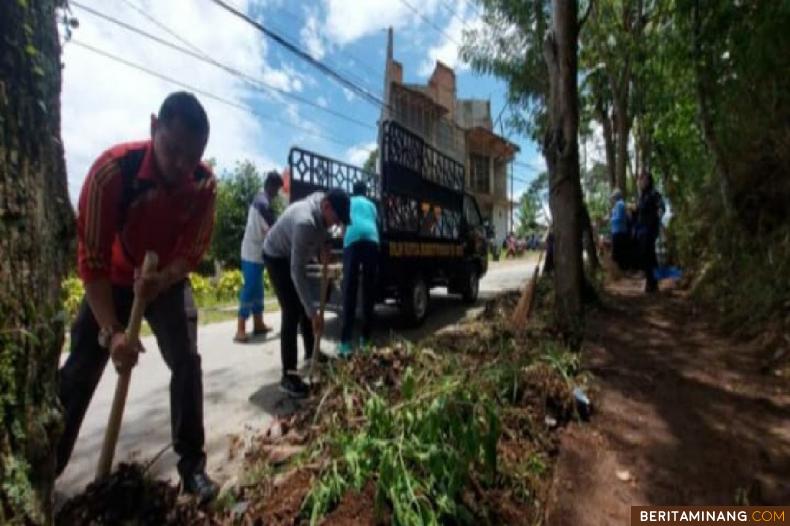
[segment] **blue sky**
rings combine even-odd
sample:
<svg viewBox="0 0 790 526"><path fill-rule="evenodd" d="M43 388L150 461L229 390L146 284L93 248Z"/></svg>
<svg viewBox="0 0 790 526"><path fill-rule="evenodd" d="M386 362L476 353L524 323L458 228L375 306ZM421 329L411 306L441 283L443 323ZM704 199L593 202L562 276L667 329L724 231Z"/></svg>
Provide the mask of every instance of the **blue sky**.
<svg viewBox="0 0 790 526"><path fill-rule="evenodd" d="M78 0L81 4L239 71L255 81L255 85L210 64L158 44L72 4L72 13L81 22L64 49L63 128L71 196L75 200L91 162L107 147L117 142L147 137L150 116L168 92L183 88L161 78L166 76L224 100L219 101L198 93L210 116L212 132L206 155L217 159L221 171L233 166L235 160L251 159L263 169L284 167L290 146L299 145L345 161L361 164L375 143L379 108L354 94L209 0ZM479 23L478 11L466 0L312 0L304 2L229 0L231 4L378 96L382 95L387 26L395 27L395 58L403 63L405 82L425 82L438 58L456 69L458 97L490 99L494 118L504 106L505 84L490 76L478 76L459 60L457 49L463 29ZM519 160L539 167L544 164L533 143L515 136L510 138L522 147ZM149 70L145 73L96 53L108 53ZM519 180L530 180L535 172L517 165L514 172ZM322 110L337 112L363 124L349 122ZM527 185L516 181L515 196ZM261 89L260 82L279 91ZM297 101L296 97L310 102L313 106Z"/></svg>

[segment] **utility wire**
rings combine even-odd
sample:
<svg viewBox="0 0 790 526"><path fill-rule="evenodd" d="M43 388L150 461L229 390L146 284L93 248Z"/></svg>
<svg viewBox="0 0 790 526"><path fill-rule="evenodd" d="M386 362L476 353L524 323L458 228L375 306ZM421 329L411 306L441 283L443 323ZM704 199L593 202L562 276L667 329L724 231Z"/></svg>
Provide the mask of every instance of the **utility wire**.
<svg viewBox="0 0 790 526"><path fill-rule="evenodd" d="M337 51L341 54L350 59L354 65L359 65L375 78L379 76L380 72L370 64L351 53L342 47L338 47ZM305 27L308 21L288 9L280 6L276 11L277 14L283 14L297 23L301 27ZM352 71L346 70L344 71L355 79L367 89L378 96L380 96L378 89L372 88L367 79L358 75ZM322 41L322 45L330 40L324 37L320 33L316 32L316 36Z"/></svg>
<svg viewBox="0 0 790 526"><path fill-rule="evenodd" d="M211 0L216 4L241 19L261 32L265 35L291 52L309 63L323 73L360 96L369 102L379 106L389 106L386 102L363 87L361 87L324 63L315 59L308 53L299 47L232 6L223 0Z"/></svg>
<svg viewBox="0 0 790 526"><path fill-rule="evenodd" d="M420 12L407 0L400 0L402 4L410 10L439 33L458 46L462 46L451 36L434 23L427 17Z"/></svg>
<svg viewBox="0 0 790 526"><path fill-rule="evenodd" d="M317 137L344 147L356 146L338 140L331 136L323 134L314 130L291 122L287 122L272 115L266 115L252 107L228 99L196 87L135 63L76 39L71 39L70 43L133 69L137 70L164 81L178 86L208 98L265 119L283 124L288 127L299 129L307 135ZM361 147L360 149L369 153L374 150Z"/></svg>
<svg viewBox="0 0 790 526"><path fill-rule="evenodd" d="M462 18L452 6L449 1L442 0L442 4L449 13L457 20L467 29L470 29L467 22Z"/></svg>
<svg viewBox="0 0 790 526"><path fill-rule="evenodd" d="M209 58L208 54L174 31L164 24L160 22L146 11L146 10L136 5L129 0L122 0L126 5L132 9L171 36L186 46L190 49L206 58Z"/></svg>
<svg viewBox="0 0 790 526"><path fill-rule="evenodd" d="M375 127L370 124L329 108L324 107L314 102L255 78L241 71L226 65L203 54L200 54L158 37L109 15L102 13L82 4L76 0L70 0L70 4L87 12L164 46L216 67L241 79L251 87L260 91L261 87L265 90L272 91L339 118L366 128L372 129Z"/></svg>

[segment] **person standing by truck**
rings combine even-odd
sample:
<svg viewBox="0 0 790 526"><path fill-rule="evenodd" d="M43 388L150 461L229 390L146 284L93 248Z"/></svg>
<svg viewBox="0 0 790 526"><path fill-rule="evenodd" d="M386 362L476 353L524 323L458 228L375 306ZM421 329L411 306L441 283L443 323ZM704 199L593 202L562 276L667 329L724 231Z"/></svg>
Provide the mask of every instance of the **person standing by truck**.
<svg viewBox="0 0 790 526"><path fill-rule="evenodd" d="M276 220L276 214L272 206L273 201L283 186L283 178L276 172L272 171L267 174L262 191L258 193L249 207L247 222L241 246L241 268L243 279L243 284L240 294L240 305L238 315L237 330L233 340L238 343L245 343L249 340L246 330L246 321L252 313L253 321L253 335L265 334L272 329L264 324L263 315L264 305L263 266L263 246L266 234Z"/></svg>
<svg viewBox="0 0 790 526"><path fill-rule="evenodd" d="M297 330L301 325L306 360L313 358L314 333L323 329L323 321L315 306L316 299L310 290L306 270L307 263L319 255L329 238L328 229L339 224L350 225L350 204L348 195L342 190L333 189L325 193L317 192L291 204L269 231L264 242L263 257L265 267L269 275L281 308L281 333L280 338L283 375L279 389L295 398L305 398L308 393L308 387L297 374Z"/></svg>
<svg viewBox="0 0 790 526"><path fill-rule="evenodd" d="M375 302L375 286L378 270L379 247L378 214L376 205L366 197L367 190L364 182L358 182L354 184L350 210L351 224L346 230L344 238L343 265L343 302L341 340L337 353L342 357L348 357L352 351L352 339L356 312L358 287L361 268L362 274L363 320L360 346L364 347L370 340L373 313Z"/></svg>

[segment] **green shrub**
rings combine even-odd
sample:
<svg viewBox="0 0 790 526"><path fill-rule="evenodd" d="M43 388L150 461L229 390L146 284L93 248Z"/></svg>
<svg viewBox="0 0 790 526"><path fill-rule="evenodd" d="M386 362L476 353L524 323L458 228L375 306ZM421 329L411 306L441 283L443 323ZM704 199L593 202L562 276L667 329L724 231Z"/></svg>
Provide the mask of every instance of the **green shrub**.
<svg viewBox="0 0 790 526"><path fill-rule="evenodd" d="M84 295L84 288L81 280L76 275L71 275L64 280L62 284L61 293L63 304L63 308L66 313L68 319L73 319L76 315Z"/></svg>

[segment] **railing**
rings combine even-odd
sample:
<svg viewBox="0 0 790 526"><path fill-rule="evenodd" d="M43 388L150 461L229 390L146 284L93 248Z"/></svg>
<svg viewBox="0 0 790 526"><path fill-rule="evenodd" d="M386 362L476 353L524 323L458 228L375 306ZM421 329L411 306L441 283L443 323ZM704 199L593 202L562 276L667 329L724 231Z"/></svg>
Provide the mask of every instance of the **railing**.
<svg viewBox="0 0 790 526"><path fill-rule="evenodd" d="M296 147L289 151L289 163L291 174L291 200L295 201L301 199L314 192L337 188L352 194L354 183L361 181L366 183L368 196L375 200L379 200L381 193L380 177L376 174L364 170L355 166Z"/></svg>
<svg viewBox="0 0 790 526"><path fill-rule="evenodd" d="M464 165L426 143L422 138L393 121L386 121L384 125L382 156L383 162L406 170L438 185L457 192L464 192Z"/></svg>

